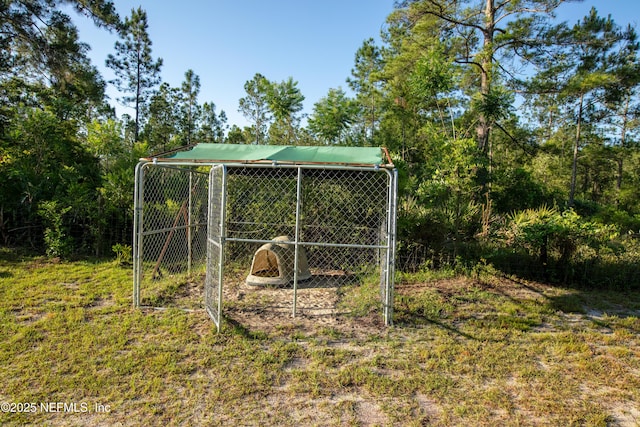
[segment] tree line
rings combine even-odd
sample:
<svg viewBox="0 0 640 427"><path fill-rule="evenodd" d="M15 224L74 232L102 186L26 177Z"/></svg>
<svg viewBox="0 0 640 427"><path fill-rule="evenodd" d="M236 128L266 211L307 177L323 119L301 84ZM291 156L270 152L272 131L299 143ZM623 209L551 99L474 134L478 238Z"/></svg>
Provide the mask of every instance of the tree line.
<svg viewBox="0 0 640 427"><path fill-rule="evenodd" d="M229 125L226 114L211 101L199 103L200 77L188 68L179 88L161 81L163 59L153 57L146 12L140 7L121 20L110 1L7 1L0 8L0 97L0 243L10 246L22 245L57 256L87 253L105 255L115 243L131 242L133 168L139 157L201 142L254 144L387 146L400 172L399 231L399 264L406 269L467 265L479 261L559 280L595 280L594 269L621 273L619 282L636 280L640 215L640 151L638 142L640 69L636 28L618 25L612 17L593 9L577 22L558 22L553 13L564 0L398 0L381 34L381 41L365 40L354 54L354 66L344 81L349 90L331 87L304 118L304 97L293 77L277 82L257 72L244 86L246 94L237 103L249 126ZM106 62L117 77L107 83L87 57L88 46L79 36L65 5L120 36ZM132 107L133 115L116 116L104 93L108 83L118 88L121 103Z"/></svg>

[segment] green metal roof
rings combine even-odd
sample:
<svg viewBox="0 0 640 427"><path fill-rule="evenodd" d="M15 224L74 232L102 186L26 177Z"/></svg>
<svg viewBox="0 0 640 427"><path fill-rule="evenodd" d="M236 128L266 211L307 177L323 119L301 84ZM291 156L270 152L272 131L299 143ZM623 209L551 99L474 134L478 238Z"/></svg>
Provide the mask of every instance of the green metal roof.
<svg viewBox="0 0 640 427"><path fill-rule="evenodd" d="M158 160L175 161L191 161L203 163L239 163L272 162L300 164L332 164L355 165L391 165L391 161L385 149L378 147L346 147L255 145L225 144L199 143L188 150L175 153L165 157L159 157Z"/></svg>

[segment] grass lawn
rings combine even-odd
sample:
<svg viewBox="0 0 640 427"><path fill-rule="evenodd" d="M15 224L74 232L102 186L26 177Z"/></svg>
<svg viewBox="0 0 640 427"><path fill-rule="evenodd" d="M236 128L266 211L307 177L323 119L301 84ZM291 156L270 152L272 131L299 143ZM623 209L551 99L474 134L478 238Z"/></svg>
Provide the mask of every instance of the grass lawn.
<svg viewBox="0 0 640 427"><path fill-rule="evenodd" d="M278 303L237 290L226 306L227 317L220 335L204 312L140 310L131 308L131 269L118 267L110 261L51 262L40 258L21 258L5 249L0 251L0 425L317 425L321 426L458 425L640 426L640 292L612 292L565 289L484 273L472 278L398 275L394 328L381 327L375 286L346 286L333 290L332 311L309 311L294 319L284 312L268 318L269 309Z"/></svg>

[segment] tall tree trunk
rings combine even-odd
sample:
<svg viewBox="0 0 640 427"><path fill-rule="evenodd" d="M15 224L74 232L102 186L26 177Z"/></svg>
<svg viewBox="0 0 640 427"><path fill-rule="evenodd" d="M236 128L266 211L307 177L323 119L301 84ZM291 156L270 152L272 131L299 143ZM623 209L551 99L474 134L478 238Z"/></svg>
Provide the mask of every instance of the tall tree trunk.
<svg viewBox="0 0 640 427"><path fill-rule="evenodd" d="M484 40L480 63L481 71L481 85L480 90L483 97L487 96L490 92L491 88L491 76L493 57L494 52L493 39L495 28L495 13L494 0L486 0L485 11L484 9L485 19L485 26L482 31ZM477 135L478 139L478 146L481 151L486 154L488 150L489 146L490 128L489 121L485 114L481 113L478 119Z"/></svg>
<svg viewBox="0 0 640 427"><path fill-rule="evenodd" d="M140 55L138 53L138 61L136 65L136 85L135 108L135 117L134 138L134 142L139 142L139 132L140 122L139 115L140 117L141 89L141 82L142 76Z"/></svg>
<svg viewBox="0 0 640 427"><path fill-rule="evenodd" d="M577 164L579 149L579 145L581 133L581 125L582 121L583 109L584 93L581 93L580 95L578 117L577 116L576 136L574 142L571 178L570 191L568 203L569 207L574 207L576 185L577 175Z"/></svg>
<svg viewBox="0 0 640 427"><path fill-rule="evenodd" d="M492 70L494 51L493 40L495 28L495 13L494 0L486 0L484 13L485 17L485 25L482 30L483 36L483 48L480 55L480 91L483 98L487 97L491 90ZM479 173L481 192L484 200L483 205L483 211L486 211L486 216L488 219L491 215L490 193L491 191L491 167L493 154L490 144L490 122L484 111L479 114L477 130L478 147L483 156L486 160L487 164L481 167Z"/></svg>
<svg viewBox="0 0 640 427"><path fill-rule="evenodd" d="M616 205L620 204L620 193L622 185L623 174L623 170L624 152L626 145L626 136L628 123L629 107L630 98L631 97L627 96L625 103L623 114L623 120L621 132L620 149L617 154L619 155L616 160L617 164L616 191Z"/></svg>

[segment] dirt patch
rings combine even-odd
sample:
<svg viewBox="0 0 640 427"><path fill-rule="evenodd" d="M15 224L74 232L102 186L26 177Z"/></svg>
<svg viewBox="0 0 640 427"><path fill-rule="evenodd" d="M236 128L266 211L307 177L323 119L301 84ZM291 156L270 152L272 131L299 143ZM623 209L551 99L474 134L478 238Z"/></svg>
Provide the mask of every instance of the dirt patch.
<svg viewBox="0 0 640 427"><path fill-rule="evenodd" d="M354 317L341 303L341 297L345 289L341 281L332 276L328 281L303 284L295 291L290 287L282 288L251 286L243 283L228 287L224 290L223 313L228 320L252 331L291 333L311 335L320 330L332 330L335 334L344 335L380 333L384 328L381 317L383 313L373 313L366 317Z"/></svg>
<svg viewBox="0 0 640 427"><path fill-rule="evenodd" d="M291 284L284 286L250 285L245 283L246 274L242 272L227 272L222 292L222 313L226 324L252 332L258 332L307 336L313 336L320 332L348 338L379 333L385 330L381 308L375 308L364 316L354 316L347 304L342 303L344 295L350 292L357 292L360 285L355 276L338 270L312 270L313 275L311 279L300 282L295 292ZM159 308L176 308L204 312L204 274L188 279L177 285L170 285L156 293L154 298L148 298L152 293L142 288L142 307L146 309Z"/></svg>

